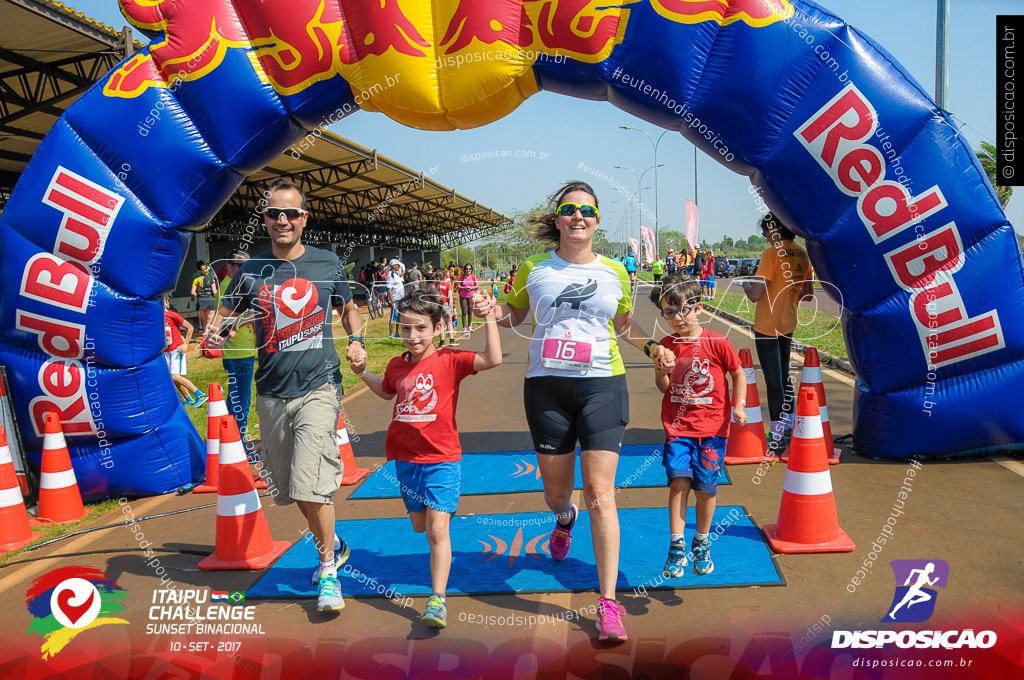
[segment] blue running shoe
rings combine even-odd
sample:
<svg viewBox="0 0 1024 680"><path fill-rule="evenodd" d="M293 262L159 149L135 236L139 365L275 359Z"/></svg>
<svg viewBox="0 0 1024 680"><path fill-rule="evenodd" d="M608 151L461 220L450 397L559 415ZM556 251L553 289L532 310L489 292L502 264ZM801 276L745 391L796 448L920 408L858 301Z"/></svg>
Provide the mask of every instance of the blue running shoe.
<svg viewBox="0 0 1024 680"><path fill-rule="evenodd" d="M342 542L340 548L334 551L335 564L334 568L336 572L349 558L352 552L346 542ZM319 564L318 564L313 573L312 584L316 585L323 574L323 570Z"/></svg>
<svg viewBox="0 0 1024 680"><path fill-rule="evenodd" d="M670 578L677 578L682 576L688 563L685 547L683 541L671 542L667 560L663 568L663 576Z"/></svg>
<svg viewBox="0 0 1024 680"><path fill-rule="evenodd" d="M446 628L446 616L447 614L445 601L442 597L435 595L431 595L427 603L425 612L420 618L421 622L429 626L437 628Z"/></svg>
<svg viewBox="0 0 1024 680"><path fill-rule="evenodd" d="M321 612L339 611L345 607L345 603L342 594L340 584L335 572L329 572L321 576L318 583L318 592L317 609Z"/></svg>
<svg viewBox="0 0 1024 680"><path fill-rule="evenodd" d="M196 408L199 408L206 404L208 400L208 395L197 389L197 390L193 396L193 401L191 405Z"/></svg>
<svg viewBox="0 0 1024 680"><path fill-rule="evenodd" d="M712 573L715 568L710 556L710 540L705 540L699 543L695 538L691 546L694 557L694 573L697 575L706 575Z"/></svg>

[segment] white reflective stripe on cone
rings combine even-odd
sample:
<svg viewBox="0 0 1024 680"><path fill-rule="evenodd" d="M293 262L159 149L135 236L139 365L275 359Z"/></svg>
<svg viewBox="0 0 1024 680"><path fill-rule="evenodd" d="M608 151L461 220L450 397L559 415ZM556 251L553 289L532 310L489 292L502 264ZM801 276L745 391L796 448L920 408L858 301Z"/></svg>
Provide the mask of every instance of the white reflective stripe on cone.
<svg viewBox="0 0 1024 680"><path fill-rule="evenodd" d="M220 444L219 456L218 460L220 464L227 464L248 463L248 459L243 446L241 442L232 442L227 444L223 443Z"/></svg>
<svg viewBox="0 0 1024 680"><path fill-rule="evenodd" d="M815 439L823 437L823 429L820 416L796 416L793 429L793 437L804 439Z"/></svg>
<svg viewBox="0 0 1024 680"><path fill-rule="evenodd" d="M801 379L803 383L822 383L822 372L820 366L816 367L810 367L804 366Z"/></svg>
<svg viewBox="0 0 1024 680"><path fill-rule="evenodd" d="M336 441L339 446L342 445L349 444L350 440L346 428L341 428L336 431Z"/></svg>
<svg viewBox="0 0 1024 680"><path fill-rule="evenodd" d="M44 489L60 489L69 487L78 483L77 482L73 469L69 469L63 471L42 473L40 480L40 487Z"/></svg>
<svg viewBox="0 0 1024 680"><path fill-rule="evenodd" d="M0 464L13 463L13 460L8 446L0 447Z"/></svg>
<svg viewBox="0 0 1024 680"><path fill-rule="evenodd" d="M10 489L0 490L0 508L5 508L19 505L23 503L23 499L19 487L14 487Z"/></svg>
<svg viewBox="0 0 1024 680"><path fill-rule="evenodd" d="M222 399L214 401L210 399L208 402L209 406L208 413L208 417L217 417L229 415L226 405L226 401Z"/></svg>
<svg viewBox="0 0 1024 680"><path fill-rule="evenodd" d="M828 406L820 406L820 416L822 423L829 422Z"/></svg>
<svg viewBox="0 0 1024 680"><path fill-rule="evenodd" d="M748 384L756 384L756 377L755 372L753 368L744 368L745 377Z"/></svg>
<svg viewBox="0 0 1024 680"><path fill-rule="evenodd" d="M749 424L758 424L763 422L760 406L748 406L745 407Z"/></svg>
<svg viewBox="0 0 1024 680"><path fill-rule="evenodd" d="M787 470L784 482L784 491L799 495L814 496L832 493L833 490L829 471L805 473Z"/></svg>
<svg viewBox="0 0 1024 680"><path fill-rule="evenodd" d="M220 447L219 440L215 438L209 438L207 441L207 455L212 454L218 452Z"/></svg>
<svg viewBox="0 0 1024 680"><path fill-rule="evenodd" d="M217 501L217 515L226 517L241 516L253 513L260 509L260 501L256 489L242 494L232 495L219 495Z"/></svg>
<svg viewBox="0 0 1024 680"><path fill-rule="evenodd" d="M43 441L43 450L58 450L67 446L62 432L57 432L55 433L45 433Z"/></svg>

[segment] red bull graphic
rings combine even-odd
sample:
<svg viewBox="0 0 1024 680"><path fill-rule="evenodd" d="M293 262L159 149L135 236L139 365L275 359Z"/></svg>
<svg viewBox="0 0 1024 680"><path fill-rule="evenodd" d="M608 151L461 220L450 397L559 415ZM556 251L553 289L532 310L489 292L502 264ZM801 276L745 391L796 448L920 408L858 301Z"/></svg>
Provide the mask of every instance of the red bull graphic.
<svg viewBox="0 0 1024 680"><path fill-rule="evenodd" d="M478 538L483 547L480 557L487 557L481 562L488 562L500 556L508 554L508 567L511 568L519 557L524 554L539 560L545 559L543 554L550 556L547 539L550 532L545 532L534 536L524 543L523 528L519 527L511 541L506 541L492 534L487 535L494 542L493 547L490 542Z"/></svg>
<svg viewBox="0 0 1024 680"><path fill-rule="evenodd" d="M680 133L717 161L750 177L765 206L806 239L815 273L843 298L845 341L857 373L854 438L858 452L871 457L946 456L1024 447L1024 430L1014 387L1024 380L1024 266L1017 240L979 164L951 121L898 65L841 20L802 0L666 0L606 2L595 0L294 0L125 0L122 8L133 25L160 34L145 50L125 60L63 115L41 144L0 215L0 292L0 361L8 370L31 465L39 465L41 422L46 412L59 413L84 496L164 493L203 475L205 448L181 407L163 360L162 293L173 288L193 232L207 224L242 181L315 129L339 123L356 108L380 111L407 125L428 129L473 128L505 116L542 88L588 99L606 99L634 115ZM300 284L262 292L259 306L280 310L281 350L303 347L312 328L327 322Z"/></svg>
<svg viewBox="0 0 1024 680"><path fill-rule="evenodd" d="M659 14L669 20L684 23L695 23L711 21L726 25L736 22L742 22L752 26L762 27L790 17L795 13L792 4L786 0L652 0L652 4Z"/></svg>

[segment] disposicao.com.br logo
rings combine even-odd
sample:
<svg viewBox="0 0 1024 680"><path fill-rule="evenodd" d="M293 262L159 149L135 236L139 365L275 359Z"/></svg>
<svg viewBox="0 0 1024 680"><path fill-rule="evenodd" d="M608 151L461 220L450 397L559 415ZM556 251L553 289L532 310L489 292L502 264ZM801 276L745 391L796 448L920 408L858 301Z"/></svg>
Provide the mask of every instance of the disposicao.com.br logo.
<svg viewBox="0 0 1024 680"><path fill-rule="evenodd" d="M80 633L89 629L108 624L128 624L125 620L112 615L124 609L123 599L129 594L102 571L88 567L70 566L54 570L37 578L25 596L28 609L34 618L26 632L37 634L44 638L41 650L43 660L52 657L58 653Z"/></svg>
<svg viewBox="0 0 1024 680"><path fill-rule="evenodd" d="M938 559L890 561L896 583L892 601L881 623L914 623L926 621L933 615L939 591L947 586L950 568L947 562ZM931 630L912 631L880 630L862 630L856 631L834 630L831 648L882 648L892 643L901 648L936 649L989 648L995 645L997 637L995 632L988 630L977 632L968 629L943 631Z"/></svg>

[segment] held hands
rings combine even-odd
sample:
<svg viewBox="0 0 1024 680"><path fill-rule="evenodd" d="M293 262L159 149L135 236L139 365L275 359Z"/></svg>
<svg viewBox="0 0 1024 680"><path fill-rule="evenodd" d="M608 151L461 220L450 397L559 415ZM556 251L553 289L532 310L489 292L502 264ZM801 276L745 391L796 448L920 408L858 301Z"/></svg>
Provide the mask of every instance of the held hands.
<svg viewBox="0 0 1024 680"><path fill-rule="evenodd" d="M367 364L368 356L362 342L353 342L348 345L346 354L346 358L350 363L351 370L358 375L364 371Z"/></svg>
<svg viewBox="0 0 1024 680"><path fill-rule="evenodd" d="M474 292L472 299L472 313L477 318L488 318L494 315L497 304L495 299L485 292L478 290Z"/></svg>
<svg viewBox="0 0 1024 680"><path fill-rule="evenodd" d="M348 346L347 358L350 363L351 370L357 375L361 374L366 369L368 357L366 351L362 347L361 343L354 343Z"/></svg>
<svg viewBox="0 0 1024 680"><path fill-rule="evenodd" d="M650 357L654 363L656 373L663 375L670 375L674 367L676 358L674 353L661 345L652 346L650 353Z"/></svg>
<svg viewBox="0 0 1024 680"><path fill-rule="evenodd" d="M234 330L230 330L227 337L222 336L214 330L210 330L204 337L207 348L214 349L222 348L229 338L233 338L236 334Z"/></svg>
<svg viewBox="0 0 1024 680"><path fill-rule="evenodd" d="M733 418L734 422L741 427L745 426L747 422L747 417L744 406L740 405L734 405Z"/></svg>

